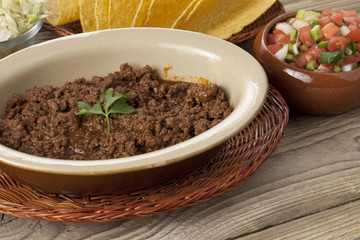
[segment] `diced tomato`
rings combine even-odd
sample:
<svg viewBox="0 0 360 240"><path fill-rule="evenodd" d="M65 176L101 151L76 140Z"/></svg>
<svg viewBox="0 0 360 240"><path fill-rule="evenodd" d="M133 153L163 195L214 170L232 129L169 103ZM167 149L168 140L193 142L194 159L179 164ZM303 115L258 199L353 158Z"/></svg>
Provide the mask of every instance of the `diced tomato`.
<svg viewBox="0 0 360 240"><path fill-rule="evenodd" d="M274 54L278 52L283 46L282 44L270 44L272 45L267 45L268 48L270 52Z"/></svg>
<svg viewBox="0 0 360 240"><path fill-rule="evenodd" d="M310 55L309 53L305 52L304 54L305 60L306 58L307 63L310 62L310 61L315 59L314 56Z"/></svg>
<svg viewBox="0 0 360 240"><path fill-rule="evenodd" d="M343 17L347 17L356 16L357 15L355 10L348 10L350 11L345 10L341 10L340 13L341 13Z"/></svg>
<svg viewBox="0 0 360 240"><path fill-rule="evenodd" d="M276 36L273 34L269 33L268 35L267 33L266 42L268 45L276 44Z"/></svg>
<svg viewBox="0 0 360 240"><path fill-rule="evenodd" d="M273 32L273 33L275 36L275 42L278 44L285 44L290 42L290 35L285 34L284 32L278 29L275 29Z"/></svg>
<svg viewBox="0 0 360 240"><path fill-rule="evenodd" d="M329 51L335 51L339 49L340 47L343 51L347 45L348 45L349 41L347 38L340 36L333 36L329 41L328 47L327 47Z"/></svg>
<svg viewBox="0 0 360 240"><path fill-rule="evenodd" d="M335 22L338 26L342 26L343 17L342 14L338 13L338 14L331 15L330 18L333 22Z"/></svg>
<svg viewBox="0 0 360 240"><path fill-rule="evenodd" d="M273 33L275 36L282 35L286 35L284 32L278 29L275 29L273 32Z"/></svg>
<svg viewBox="0 0 360 240"><path fill-rule="evenodd" d="M276 43L281 44L286 44L290 42L290 35L284 35L280 34L276 36Z"/></svg>
<svg viewBox="0 0 360 240"><path fill-rule="evenodd" d="M346 55L343 61L344 62L339 62L338 65L342 65L341 66L353 63L356 63L360 61L360 53L356 54L350 55Z"/></svg>
<svg viewBox="0 0 360 240"><path fill-rule="evenodd" d="M307 63L307 61L305 57L305 54L304 53L300 53L299 55L294 58L294 60L297 66L301 68L305 67Z"/></svg>
<svg viewBox="0 0 360 240"><path fill-rule="evenodd" d="M348 26L351 25L356 25L360 24L360 18L356 16L348 16L350 17L345 17L343 18L345 22Z"/></svg>
<svg viewBox="0 0 360 240"><path fill-rule="evenodd" d="M338 13L332 9L326 9L328 10L324 10L320 13L324 16L330 16Z"/></svg>
<svg viewBox="0 0 360 240"><path fill-rule="evenodd" d="M305 46L310 47L315 43L310 34L310 30L313 29L309 26L306 26L299 29L299 38L300 40Z"/></svg>
<svg viewBox="0 0 360 240"><path fill-rule="evenodd" d="M329 23L331 22L331 18L329 16L325 16L321 18L320 17L319 21L322 26L324 26Z"/></svg>
<svg viewBox="0 0 360 240"><path fill-rule="evenodd" d="M320 41L327 41L329 39L327 39L323 36Z"/></svg>
<svg viewBox="0 0 360 240"><path fill-rule="evenodd" d="M332 22L329 23L322 28L322 34L328 39L329 39L333 36L339 33L340 29L338 26L337 26Z"/></svg>
<svg viewBox="0 0 360 240"><path fill-rule="evenodd" d="M349 26L350 32L347 36L348 37L354 41L357 42L355 41L360 41L360 30L359 26L353 25L351 25Z"/></svg>
<svg viewBox="0 0 360 240"><path fill-rule="evenodd" d="M312 58L317 60L320 59L321 53L326 49L322 48L320 49L315 45L313 46L307 51L307 55L308 53Z"/></svg>

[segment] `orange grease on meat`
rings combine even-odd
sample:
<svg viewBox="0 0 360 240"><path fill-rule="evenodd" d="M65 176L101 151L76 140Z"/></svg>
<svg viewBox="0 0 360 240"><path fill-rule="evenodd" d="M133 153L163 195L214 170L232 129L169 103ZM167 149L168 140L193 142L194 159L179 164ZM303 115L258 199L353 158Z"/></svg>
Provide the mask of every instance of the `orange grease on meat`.
<svg viewBox="0 0 360 240"><path fill-rule="evenodd" d="M176 75L172 77L172 80L177 81L183 81L196 83L207 84L214 84L214 82L202 77L188 76L182 76ZM170 65L167 66L163 68L164 74L164 78L168 80L169 80L169 71L174 68Z"/></svg>

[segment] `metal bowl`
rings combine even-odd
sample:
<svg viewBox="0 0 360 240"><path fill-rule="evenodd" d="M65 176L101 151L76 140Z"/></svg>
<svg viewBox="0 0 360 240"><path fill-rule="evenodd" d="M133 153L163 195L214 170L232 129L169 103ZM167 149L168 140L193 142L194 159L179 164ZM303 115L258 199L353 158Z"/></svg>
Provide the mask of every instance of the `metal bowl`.
<svg viewBox="0 0 360 240"><path fill-rule="evenodd" d="M22 49L30 46L34 44L35 42L36 37L38 33L41 29L43 24L43 18L36 23L33 27L23 34L15 38L5 41L0 42L0 59L1 59L13 53Z"/></svg>

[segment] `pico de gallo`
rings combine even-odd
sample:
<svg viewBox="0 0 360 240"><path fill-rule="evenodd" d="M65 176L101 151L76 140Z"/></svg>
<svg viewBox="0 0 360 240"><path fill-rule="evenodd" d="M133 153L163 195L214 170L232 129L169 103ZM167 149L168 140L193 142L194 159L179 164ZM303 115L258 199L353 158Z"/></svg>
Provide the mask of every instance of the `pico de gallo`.
<svg viewBox="0 0 360 240"><path fill-rule="evenodd" d="M285 22L276 23L271 32L267 34L267 48L279 59L300 68L304 68L311 71L330 72L342 72L354 70L360 67L360 19L355 10L347 10L335 11L331 9L319 12L303 10L299 10L294 18L290 18Z"/></svg>

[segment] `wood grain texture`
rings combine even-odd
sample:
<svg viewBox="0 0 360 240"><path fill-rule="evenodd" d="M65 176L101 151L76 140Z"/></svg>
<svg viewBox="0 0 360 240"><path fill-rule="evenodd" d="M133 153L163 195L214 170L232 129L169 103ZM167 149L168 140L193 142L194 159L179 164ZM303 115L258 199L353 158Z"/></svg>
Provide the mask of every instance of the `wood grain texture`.
<svg viewBox="0 0 360 240"><path fill-rule="evenodd" d="M248 181L231 191L207 202L188 208L150 217L127 220L117 222L85 224L61 223L28 219L22 219L0 214L0 239L139 239L203 239L210 240L215 239L356 239L360 238L360 108L342 115L330 117L315 117L292 113L288 127L280 144L274 153ZM291 11L302 8L315 9L333 8L339 10L343 8L360 10L360 1L310 0L282 0L286 10ZM52 34L44 31L39 34L38 43L55 37ZM251 45L247 43L243 47L250 49Z"/></svg>
<svg viewBox="0 0 360 240"><path fill-rule="evenodd" d="M256 233L238 239L245 240L268 239L291 239L295 240L310 239L360 239L360 221L359 217L360 213L360 201L356 201L336 208L331 209L296 220Z"/></svg>
<svg viewBox="0 0 360 240"><path fill-rule="evenodd" d="M359 2L358 0L337 0L339 1L331 0L327 0L329 1L323 0L281 0L281 1L284 5L286 11L296 11L299 9L307 9L320 10L332 8L335 10L348 9L353 9L358 11L360 9Z"/></svg>

